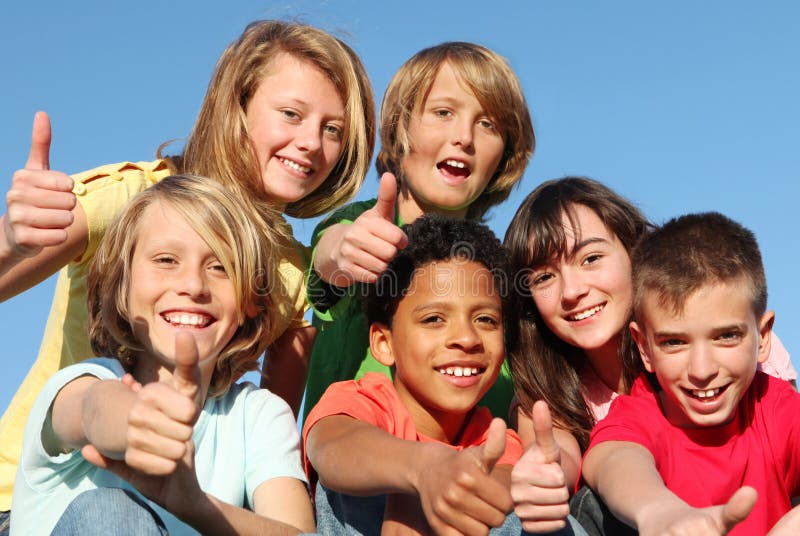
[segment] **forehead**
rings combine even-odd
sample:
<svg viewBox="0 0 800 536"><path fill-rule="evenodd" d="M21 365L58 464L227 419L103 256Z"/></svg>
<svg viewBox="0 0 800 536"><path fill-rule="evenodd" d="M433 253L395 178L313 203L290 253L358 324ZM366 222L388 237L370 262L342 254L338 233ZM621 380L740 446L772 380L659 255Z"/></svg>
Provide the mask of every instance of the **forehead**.
<svg viewBox="0 0 800 536"><path fill-rule="evenodd" d="M449 61L445 61L438 68L432 82L429 86L422 102L427 102L432 100L447 99L468 100L480 104L473 91L467 83L462 75Z"/></svg>
<svg viewBox="0 0 800 536"><path fill-rule="evenodd" d="M144 209L137 221L138 235L136 239L136 245L165 243L171 241L185 245L196 245L200 243L206 246L206 241L185 216L182 212L170 203L163 200L156 200Z"/></svg>
<svg viewBox="0 0 800 536"><path fill-rule="evenodd" d="M640 316L649 330L660 331L701 332L721 326L749 324L755 325L757 320L753 305L750 285L745 281L736 279L737 281L708 283L693 291L680 302L678 297L671 298L656 290L644 288Z"/></svg>
<svg viewBox="0 0 800 536"><path fill-rule="evenodd" d="M493 275L485 266L477 262L458 258L445 261L432 262L416 269L403 298L400 302L400 306L415 306L424 301L446 301L454 303L459 303L471 300L482 300L500 306L501 302L501 297L496 287Z"/></svg>

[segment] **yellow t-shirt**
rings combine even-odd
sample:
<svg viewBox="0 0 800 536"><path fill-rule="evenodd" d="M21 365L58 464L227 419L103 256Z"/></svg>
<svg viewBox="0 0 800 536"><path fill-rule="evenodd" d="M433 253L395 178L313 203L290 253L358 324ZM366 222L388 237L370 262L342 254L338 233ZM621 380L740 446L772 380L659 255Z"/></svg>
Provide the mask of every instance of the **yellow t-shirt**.
<svg viewBox="0 0 800 536"><path fill-rule="evenodd" d="M73 176L75 181L74 192L86 215L88 230L88 244L82 255L60 270L49 316L37 358L0 420L0 511L10 510L13 485L20 456L25 423L35 400L47 380L60 369L94 356L88 338L88 320L86 280L91 262L101 238L116 215L133 196L171 174L165 161L157 160L152 162L122 163L102 166ZM279 310L269 338L273 341L286 330L308 326L303 317L307 306L303 277L309 258L307 248L294 241L285 246L279 272L283 283L281 291L272 296Z"/></svg>

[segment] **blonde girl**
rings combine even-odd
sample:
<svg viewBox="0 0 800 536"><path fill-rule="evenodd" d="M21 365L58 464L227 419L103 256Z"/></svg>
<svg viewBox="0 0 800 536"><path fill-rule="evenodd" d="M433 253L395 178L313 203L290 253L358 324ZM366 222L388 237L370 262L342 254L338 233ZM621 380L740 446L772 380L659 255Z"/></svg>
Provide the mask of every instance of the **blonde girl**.
<svg viewBox="0 0 800 536"><path fill-rule="evenodd" d="M219 60L194 127L181 155L144 162L107 165L72 177L49 169L50 121L42 112L35 116L31 152L25 168L15 173L0 231L0 300L6 299L34 285L61 269L47 327L37 360L0 421L0 511L8 510L25 419L44 382L58 370L93 355L87 336L86 276L97 246L110 222L129 198L175 172L195 173L218 181L228 189L259 204L261 210L260 225L285 227L290 236L288 225L268 208L296 217L313 217L341 205L361 186L374 148L374 103L366 75L360 60L348 46L325 32L307 25L261 20L248 26L240 37L225 50ZM265 384L298 409L314 330L302 319L306 304L302 281L307 256L304 248L289 238L282 245L279 265L281 286L272 295L278 313L265 339L270 346Z"/></svg>

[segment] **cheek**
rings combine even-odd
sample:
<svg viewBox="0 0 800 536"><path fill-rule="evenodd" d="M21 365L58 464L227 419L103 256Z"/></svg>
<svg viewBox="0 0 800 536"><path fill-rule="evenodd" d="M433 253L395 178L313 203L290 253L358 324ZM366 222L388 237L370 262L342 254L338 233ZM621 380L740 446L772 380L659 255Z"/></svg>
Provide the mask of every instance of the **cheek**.
<svg viewBox="0 0 800 536"><path fill-rule="evenodd" d="M532 291L533 301L544 323L551 329L553 329L553 324L557 316L557 307L556 292L555 288L552 286L544 289Z"/></svg>

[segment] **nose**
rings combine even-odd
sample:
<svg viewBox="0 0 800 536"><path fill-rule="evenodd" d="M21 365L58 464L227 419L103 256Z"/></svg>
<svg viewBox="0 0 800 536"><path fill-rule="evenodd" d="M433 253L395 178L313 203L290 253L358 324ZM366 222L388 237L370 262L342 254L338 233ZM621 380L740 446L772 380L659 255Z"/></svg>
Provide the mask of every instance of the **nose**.
<svg viewBox="0 0 800 536"><path fill-rule="evenodd" d="M564 267L561 271L562 285L561 293L563 302L568 303L575 303L588 293L589 286L586 282L585 277L577 271L573 270L568 267Z"/></svg>
<svg viewBox="0 0 800 536"><path fill-rule="evenodd" d="M482 350L482 340L478 333L475 325L471 319L461 319L459 320L453 320L449 328L448 337L448 347L460 349L467 353L478 351Z"/></svg>
<svg viewBox="0 0 800 536"><path fill-rule="evenodd" d="M718 369L716 362L711 355L711 351L702 343L691 348L689 353L688 374L689 378L700 385L707 382L717 375Z"/></svg>
<svg viewBox="0 0 800 536"><path fill-rule="evenodd" d="M305 121L300 127L295 138L295 144L301 151L313 153L319 150L322 144L322 125L321 125L314 121Z"/></svg>
<svg viewBox="0 0 800 536"><path fill-rule="evenodd" d="M206 271L200 267L196 267L184 266L177 276L175 284L177 293L191 298L195 301L200 301L209 296L209 290Z"/></svg>
<svg viewBox="0 0 800 536"><path fill-rule="evenodd" d="M452 137L452 144L460 147L467 152L473 148L473 130L474 124L465 118L454 122Z"/></svg>

